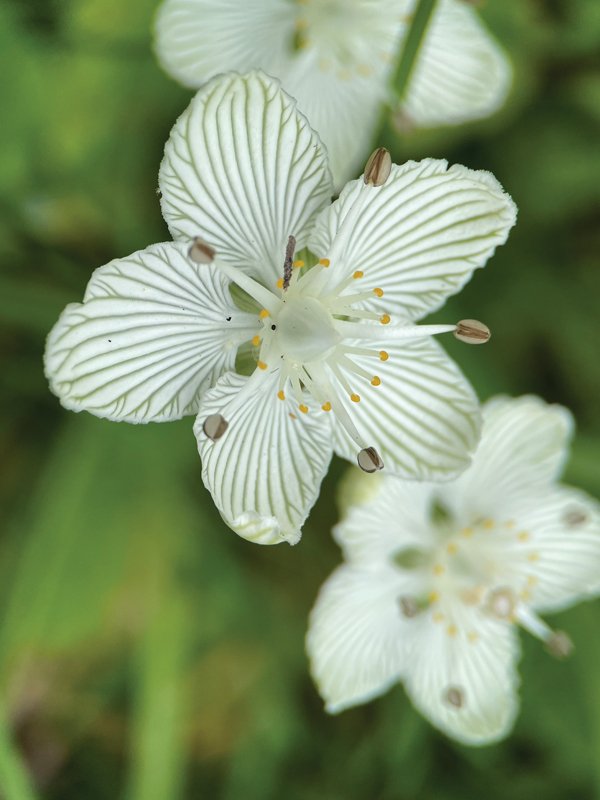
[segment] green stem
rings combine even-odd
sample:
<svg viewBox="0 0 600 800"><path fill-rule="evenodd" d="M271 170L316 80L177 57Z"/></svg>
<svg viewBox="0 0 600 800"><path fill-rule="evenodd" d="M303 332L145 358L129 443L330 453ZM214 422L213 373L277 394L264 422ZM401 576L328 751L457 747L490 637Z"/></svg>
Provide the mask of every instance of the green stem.
<svg viewBox="0 0 600 800"><path fill-rule="evenodd" d="M404 43L395 76L394 85L398 100L402 102L407 91L410 79L425 32L434 10L437 0L418 0Z"/></svg>
<svg viewBox="0 0 600 800"><path fill-rule="evenodd" d="M0 712L0 796L9 800L36 800L36 795L32 787L31 781L26 768L14 743L11 734L4 716Z"/></svg>

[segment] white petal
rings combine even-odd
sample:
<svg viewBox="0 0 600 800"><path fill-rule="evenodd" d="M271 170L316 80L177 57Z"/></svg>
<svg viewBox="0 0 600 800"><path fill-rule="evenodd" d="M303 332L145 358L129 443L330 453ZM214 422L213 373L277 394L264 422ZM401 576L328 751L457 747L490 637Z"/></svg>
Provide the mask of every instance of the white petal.
<svg viewBox="0 0 600 800"><path fill-rule="evenodd" d="M566 408L556 405L549 405L536 396L524 396L519 398L497 397L483 406L484 423L481 442L475 455L472 466L447 493L449 504L457 506L457 514L464 516L464 524L482 516L508 520L515 505L547 487L558 477L562 469L573 427L572 417Z"/></svg>
<svg viewBox="0 0 600 800"><path fill-rule="evenodd" d="M309 414L302 414L290 400L278 400L278 373L260 374L258 370L250 379L231 373L224 376L213 389L204 395L194 429L202 462L202 477L217 507L229 526L242 537L260 544L275 544L285 541L294 544L300 539L300 530L318 495L321 481L327 471L332 452L330 427L324 414L315 410L308 401ZM216 441L209 440L202 429L206 418L218 413L229 423L226 432Z"/></svg>
<svg viewBox="0 0 600 800"><path fill-rule="evenodd" d="M370 301L367 307L412 319L417 319L441 306L447 297L458 292L470 278L474 269L485 265L497 246L504 243L516 219L516 209L510 198L490 173L470 170L460 165L448 166L446 161L428 159L393 167L390 177L382 187L366 186L362 179L347 185L336 202L319 216L310 243L311 250L320 257L331 257L330 281L339 280L341 271L350 274L355 270L362 270L369 288L380 287L384 292L384 299Z"/></svg>
<svg viewBox="0 0 600 800"><path fill-rule="evenodd" d="M271 289L282 274L288 236L295 235L299 249L305 245L309 228L316 213L329 202L332 188L324 147L304 117L297 111L295 101L281 90L278 82L259 72L244 76L229 74L217 77L202 88L176 123L167 142L159 176L163 214L175 239L188 239L199 235L215 249L219 257L253 275Z"/></svg>
<svg viewBox="0 0 600 800"><path fill-rule="evenodd" d="M504 104L511 82L511 68L506 56L479 20L477 14L464 3L456 0L441 0L429 27L412 74L403 108L412 122L419 126L433 126L441 124L458 124L490 115Z"/></svg>
<svg viewBox="0 0 600 800"><path fill-rule="evenodd" d="M497 621L477 611L457 608L459 616L439 622L433 622L434 611L414 618L404 678L405 687L410 698L419 711L444 733L465 744L476 745L488 744L505 736L512 726L517 710L516 689L518 685L515 663L518 653L516 638L511 624ZM449 703L449 694L454 689L455 704Z"/></svg>
<svg viewBox="0 0 600 800"><path fill-rule="evenodd" d="M527 589L527 604L540 611L558 611L582 599L600 594L600 505L582 491L568 487L556 487L545 493L531 496L527 502L527 506L515 514L517 536L527 534L527 538L519 548L522 558L517 562L513 557L513 568L523 576L523 584Z"/></svg>
<svg viewBox="0 0 600 800"><path fill-rule="evenodd" d="M423 480L443 480L452 477L467 467L479 436L479 406L473 391L456 366L437 343L429 338L408 340L399 345L384 342L385 333L382 325L382 339L379 343L369 342L368 346L387 350L390 360L377 365L382 385L374 387L368 383L363 388L352 373L345 373L349 383L362 397L361 403L344 402L359 432L368 446L374 446L382 456L385 470L400 477ZM336 452L352 461L356 462L356 446L336 421ZM366 371L373 369L372 358L362 356L352 357Z"/></svg>
<svg viewBox="0 0 600 800"><path fill-rule="evenodd" d="M45 368L51 387L66 408L77 411L86 410L101 417L132 422L165 421L197 412L200 395L225 371L233 368L237 346L252 335L257 319L235 308L228 290L228 282L213 266L193 264L187 256L189 244L156 244L125 258L114 260L94 272L82 303L67 306L48 337L45 356Z"/></svg>
<svg viewBox="0 0 600 800"><path fill-rule="evenodd" d="M199 88L204 82L218 73L237 70L242 71L258 67L277 77L289 61L296 14L293 5L285 0L176 0L165 0L159 10L155 25L155 45L158 58L165 70L176 79L192 88Z"/></svg>
<svg viewBox="0 0 600 800"><path fill-rule="evenodd" d="M347 496L352 503L345 511L343 518L333 529L333 536L342 548L346 560L363 565L383 563L395 554L413 548L424 550L432 545L432 534L429 519L429 509L435 485L424 482L405 482L387 474L386 470L373 474L365 474L356 467L345 480L343 486L343 496Z"/></svg>
<svg viewBox="0 0 600 800"><path fill-rule="evenodd" d="M335 713L354 705L368 701L383 693L398 680L403 664L403 631L407 624L401 613L397 600L402 593L402 582L397 572L390 568L383 567L373 570L362 569L352 566L340 566L329 578L322 587L311 614L306 642L313 677L330 713Z"/></svg>

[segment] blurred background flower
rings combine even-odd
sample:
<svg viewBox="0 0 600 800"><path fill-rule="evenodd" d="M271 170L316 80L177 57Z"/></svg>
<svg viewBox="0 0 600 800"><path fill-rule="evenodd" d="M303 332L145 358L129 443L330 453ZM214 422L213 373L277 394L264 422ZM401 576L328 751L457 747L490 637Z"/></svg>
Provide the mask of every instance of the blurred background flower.
<svg viewBox="0 0 600 800"><path fill-rule="evenodd" d="M328 532L339 516L331 499L345 465L335 463L298 548L255 548L226 529L201 484L199 464L188 419L168 426L120 426L61 410L42 376L43 339L66 302L82 294L92 268L167 236L156 196L156 167L172 124L190 97L160 72L150 49L155 0L5 0L0 5L0 62L3 78L0 136L0 340L2 348L0 443L0 694L0 785L6 798L166 800L202 796L253 799L468 798L591 798L600 795L600 649L598 604L585 604L552 619L574 639L575 652L567 663L554 662L534 643L524 639L522 711L512 737L500 746L470 751L436 733L413 711L400 688L367 706L328 718L309 677L303 641L309 611L320 585L340 558ZM447 347L481 394L533 392L573 409L579 427L564 480L600 496L600 421L596 407L600 396L598 230L597 130L600 119L600 78L594 69L600 22L596 0L488 0L479 12L515 65L515 88L499 116L467 126L411 133L395 120L383 119L373 143L388 146L396 162L430 156L493 172L520 207L519 222L508 244L442 313L445 320L479 316L495 334L486 348Z"/></svg>

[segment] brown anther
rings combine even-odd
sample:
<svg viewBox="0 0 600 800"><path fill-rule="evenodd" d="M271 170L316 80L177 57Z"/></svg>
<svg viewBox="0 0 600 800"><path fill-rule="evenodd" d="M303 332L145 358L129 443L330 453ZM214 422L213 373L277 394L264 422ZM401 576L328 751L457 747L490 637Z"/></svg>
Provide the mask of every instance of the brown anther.
<svg viewBox="0 0 600 800"><path fill-rule="evenodd" d="M402 596L398 598L398 604L403 615L407 618L414 618L421 610L420 606L415 598L411 596Z"/></svg>
<svg viewBox="0 0 600 800"><path fill-rule="evenodd" d="M391 171L392 161L389 151L383 147L379 147L370 156L366 164L364 172L364 184L378 187L383 185L389 177Z"/></svg>
<svg viewBox="0 0 600 800"><path fill-rule="evenodd" d="M283 277L282 288L285 292L289 286L292 275L293 261L293 257L296 245L296 238L291 234L288 238L285 254L283 272Z"/></svg>
<svg viewBox="0 0 600 800"><path fill-rule="evenodd" d="M374 447L366 447L358 453L357 460L358 465L365 473L373 473L382 469L383 469L384 465L383 461Z"/></svg>
<svg viewBox="0 0 600 800"><path fill-rule="evenodd" d="M491 333L488 327L480 321L467 319L459 321L454 332L454 336L461 342L469 344L482 344L488 342L491 336Z"/></svg>
<svg viewBox="0 0 600 800"><path fill-rule="evenodd" d="M195 237L188 251L189 258L194 262L200 264L207 264L212 263L217 252L200 237Z"/></svg>
<svg viewBox="0 0 600 800"><path fill-rule="evenodd" d="M560 660L569 657L573 650L574 646L569 636L564 631L556 631L546 640L545 644L547 652L554 657Z"/></svg>
<svg viewBox="0 0 600 800"><path fill-rule="evenodd" d="M464 692L461 688L454 686L449 686L444 693L444 700L446 704L456 709L460 709L464 707L465 703L465 696Z"/></svg>
<svg viewBox="0 0 600 800"><path fill-rule="evenodd" d="M588 516L586 512L580 509L574 507L567 509L563 517L563 522L569 527L579 527L588 521Z"/></svg>
<svg viewBox="0 0 600 800"><path fill-rule="evenodd" d="M228 428L229 424L221 414L213 414L206 418L203 424L203 431L206 436L213 441L216 441L221 438Z"/></svg>

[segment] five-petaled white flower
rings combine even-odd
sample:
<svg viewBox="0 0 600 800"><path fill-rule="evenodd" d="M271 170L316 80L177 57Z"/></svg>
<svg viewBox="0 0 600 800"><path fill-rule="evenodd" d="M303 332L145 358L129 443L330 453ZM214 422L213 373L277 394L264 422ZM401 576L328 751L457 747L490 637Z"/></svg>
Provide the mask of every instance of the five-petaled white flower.
<svg viewBox="0 0 600 800"><path fill-rule="evenodd" d="M400 679L416 707L445 733L467 744L486 744L508 734L517 710L517 625L545 642L551 653L564 657L572 647L566 634L554 631L537 615L564 609L582 598L600 594L600 505L579 490L557 484L573 423L567 410L530 396L517 399L497 398L485 404L482 440L471 465L455 482L410 484L384 474L366 487L352 478L352 506L333 532L348 562L337 569L323 586L312 615L307 640L313 674L329 711L335 712L376 697Z"/></svg>
<svg viewBox="0 0 600 800"><path fill-rule="evenodd" d="M385 101L394 106L392 79L399 51L406 36L416 0L165 0L156 19L156 52L167 73L191 88L199 88L205 81L220 72L258 68L282 80L283 88L298 100L299 107L327 146L336 187L357 174L380 120L380 107ZM401 105L403 116L418 126L460 123L492 114L504 102L510 84L511 70L506 57L479 20L474 10L460 0L440 0L437 4L410 77L410 85Z"/></svg>
<svg viewBox="0 0 600 800"><path fill-rule="evenodd" d="M367 178L348 183L338 200L330 205L332 187L323 144L277 81L259 73L218 76L198 93L171 131L159 175L163 214L176 241L155 245L95 270L81 304L68 305L48 338L45 367L52 388L67 408L134 423L171 420L193 413L205 483L225 520L241 536L260 543L296 542L334 450L370 471L385 468L405 477L441 480L464 470L479 436L479 410L471 387L430 335L452 330L459 339L476 342L488 338L485 326L469 321L455 325L413 325L414 320L443 304L506 238L515 218L514 206L492 175L433 160L393 167L385 150L379 150L368 165ZM236 353L243 342L252 343L255 369L250 378L235 372ZM253 312L232 300L231 284L237 284L255 303ZM317 263L308 271L292 251L308 245Z"/></svg>

